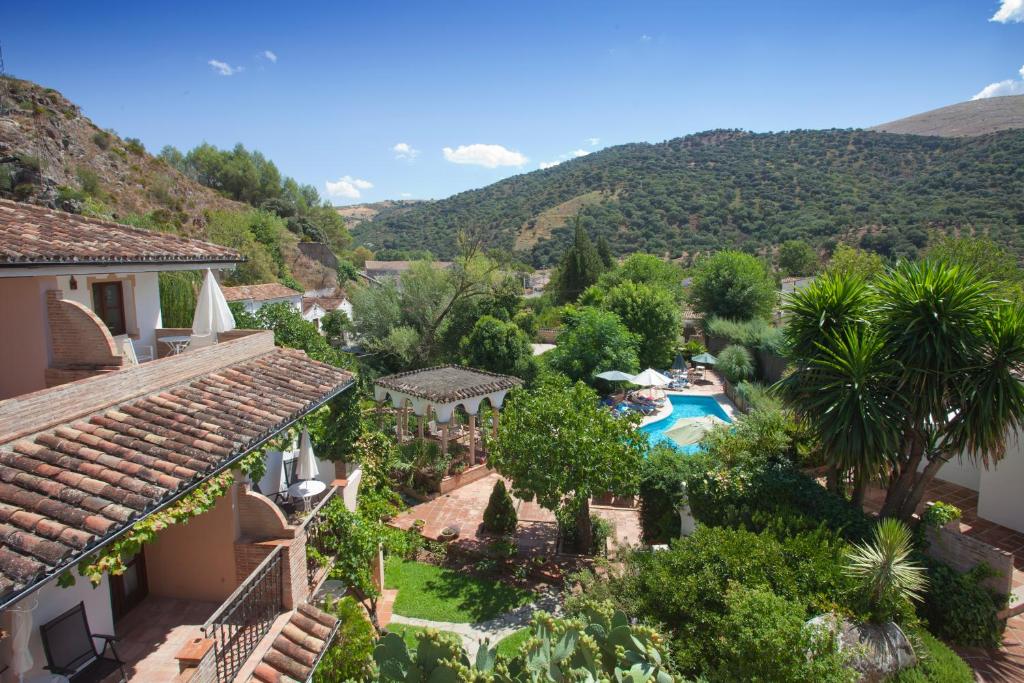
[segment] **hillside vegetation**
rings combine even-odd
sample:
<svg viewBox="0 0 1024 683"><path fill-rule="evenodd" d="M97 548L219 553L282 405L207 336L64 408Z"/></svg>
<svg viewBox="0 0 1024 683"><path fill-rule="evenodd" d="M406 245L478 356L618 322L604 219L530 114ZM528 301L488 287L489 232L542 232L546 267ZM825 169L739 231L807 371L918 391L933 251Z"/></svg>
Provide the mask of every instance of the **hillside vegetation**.
<svg viewBox="0 0 1024 683"><path fill-rule="evenodd" d="M976 136L1010 129L1024 129L1024 95L1016 96L995 97L959 103L872 127L871 130L900 134L907 134L950 137L961 137Z"/></svg>
<svg viewBox="0 0 1024 683"><path fill-rule="evenodd" d="M498 249L530 246L520 254L539 266L553 264L569 237L567 225L543 227L550 236L530 234L559 207L576 199L585 225L595 239L604 235L617 255L642 250L674 258L730 247L765 253L788 239L802 238L822 249L841 241L893 256L911 256L927 244L930 232L985 232L1020 256L1023 250L1020 230L1024 217L1024 131L1006 131L976 138L949 138L897 135L858 130L805 130L779 133L756 134L739 131L711 131L655 144L629 144L606 149L549 169L518 175L480 189L382 214L353 228L355 239L380 253L390 250L428 249L441 259L453 256L458 231L470 231ZM579 200L592 197L601 192L600 202Z"/></svg>
<svg viewBox="0 0 1024 683"><path fill-rule="evenodd" d="M242 252L249 259L228 277L232 285L277 280L303 288L331 287L336 283L336 273L298 252L297 243L315 233L306 221L281 216L288 207L259 207L247 196L231 193L237 187L218 185L210 188L178 169L193 170L183 159L178 166L148 153L139 140L121 137L96 125L58 91L19 79L0 79L0 104L7 112L0 120L0 196L224 244ZM198 162L239 157L236 150L221 153L203 145L194 159L211 180L222 177ZM339 224L326 235L338 247L348 246L348 235L335 213L328 209L325 213ZM233 168L222 164L212 170L229 171Z"/></svg>

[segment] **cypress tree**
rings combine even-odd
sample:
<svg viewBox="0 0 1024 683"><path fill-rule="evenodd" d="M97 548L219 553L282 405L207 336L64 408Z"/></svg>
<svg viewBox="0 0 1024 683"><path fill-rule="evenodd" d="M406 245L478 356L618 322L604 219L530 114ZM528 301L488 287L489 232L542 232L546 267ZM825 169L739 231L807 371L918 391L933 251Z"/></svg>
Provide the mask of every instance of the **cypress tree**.
<svg viewBox="0 0 1024 683"><path fill-rule="evenodd" d="M604 270L610 270L614 265L614 260L607 240L603 235L598 238L596 245L596 248Z"/></svg>
<svg viewBox="0 0 1024 683"><path fill-rule="evenodd" d="M577 215L575 221L573 242L563 257L560 268L559 293L559 301L564 302L575 301L586 288L596 283L603 270L602 259L582 225L581 218Z"/></svg>

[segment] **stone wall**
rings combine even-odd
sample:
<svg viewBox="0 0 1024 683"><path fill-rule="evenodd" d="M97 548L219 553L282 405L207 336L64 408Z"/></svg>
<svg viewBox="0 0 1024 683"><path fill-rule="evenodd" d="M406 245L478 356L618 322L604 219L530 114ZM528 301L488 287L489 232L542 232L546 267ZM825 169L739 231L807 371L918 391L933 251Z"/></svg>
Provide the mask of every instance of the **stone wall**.
<svg viewBox="0 0 1024 683"><path fill-rule="evenodd" d="M932 558L944 562L960 572L966 572L980 564L987 564L997 575L984 580L983 585L1003 595L1008 595L1012 592L1013 554L996 548L978 540L949 529L932 527L926 532L929 545L926 552Z"/></svg>

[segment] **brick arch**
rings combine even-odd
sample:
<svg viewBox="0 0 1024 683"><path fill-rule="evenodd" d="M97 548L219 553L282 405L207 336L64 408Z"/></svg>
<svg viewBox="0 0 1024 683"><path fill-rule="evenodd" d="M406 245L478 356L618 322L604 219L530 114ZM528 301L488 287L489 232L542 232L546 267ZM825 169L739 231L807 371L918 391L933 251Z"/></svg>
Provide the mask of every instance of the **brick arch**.
<svg viewBox="0 0 1024 683"><path fill-rule="evenodd" d="M63 292L56 290L47 291L47 309L50 332L54 367L85 366L121 366L124 360L106 326L94 312L82 304L62 298Z"/></svg>

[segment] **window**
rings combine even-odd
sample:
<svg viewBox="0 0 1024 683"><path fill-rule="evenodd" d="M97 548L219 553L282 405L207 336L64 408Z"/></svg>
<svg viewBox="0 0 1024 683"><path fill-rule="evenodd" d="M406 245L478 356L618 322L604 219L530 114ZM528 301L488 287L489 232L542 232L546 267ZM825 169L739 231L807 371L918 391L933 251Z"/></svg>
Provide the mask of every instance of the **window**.
<svg viewBox="0 0 1024 683"><path fill-rule="evenodd" d="M121 335L126 333L123 290L121 281L115 282L105 282L93 284L93 299L94 309L99 318L104 322L112 336Z"/></svg>

